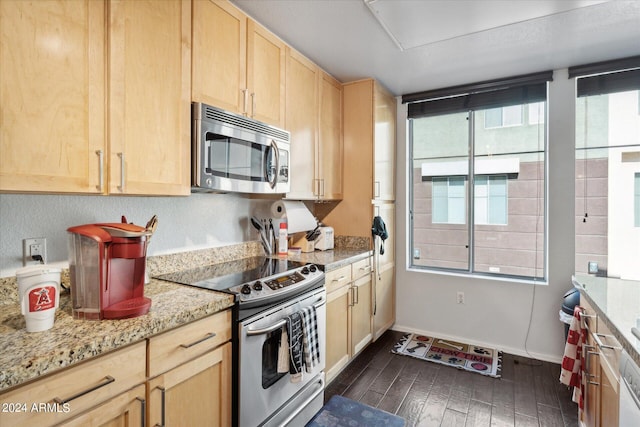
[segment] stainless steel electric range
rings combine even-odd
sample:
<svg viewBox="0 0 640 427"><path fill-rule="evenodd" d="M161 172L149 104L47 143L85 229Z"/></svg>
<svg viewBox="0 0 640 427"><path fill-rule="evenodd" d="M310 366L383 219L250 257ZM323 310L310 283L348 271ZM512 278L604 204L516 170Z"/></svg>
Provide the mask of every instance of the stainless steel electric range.
<svg viewBox="0 0 640 427"><path fill-rule="evenodd" d="M324 285L324 274L319 266L281 259L254 257L157 276L155 278L206 289L235 294L233 342L234 353L233 386L234 425L241 427L272 426L302 426L322 407L324 390L325 345L326 329L326 291ZM286 326L288 316L311 306L315 307L320 355L320 362L302 376L300 382L288 373L278 373L278 354L283 330Z"/></svg>

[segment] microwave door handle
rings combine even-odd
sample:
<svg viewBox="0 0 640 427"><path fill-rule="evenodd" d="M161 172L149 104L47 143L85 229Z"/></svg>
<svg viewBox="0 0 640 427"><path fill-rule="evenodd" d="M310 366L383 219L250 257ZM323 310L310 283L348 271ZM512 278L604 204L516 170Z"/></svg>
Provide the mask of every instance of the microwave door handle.
<svg viewBox="0 0 640 427"><path fill-rule="evenodd" d="M278 182L279 171L280 167L279 150L275 140L271 140L271 147L274 153L275 161L275 170L274 177L272 183L270 180L269 184L273 190L276 186Z"/></svg>

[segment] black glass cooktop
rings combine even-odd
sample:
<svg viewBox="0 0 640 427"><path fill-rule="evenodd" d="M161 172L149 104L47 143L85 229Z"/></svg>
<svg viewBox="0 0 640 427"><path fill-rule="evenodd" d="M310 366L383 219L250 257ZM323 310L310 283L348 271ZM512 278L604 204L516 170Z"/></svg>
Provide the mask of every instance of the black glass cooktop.
<svg viewBox="0 0 640 427"><path fill-rule="evenodd" d="M285 272L305 265L304 263L283 259L276 259L264 257L252 257L224 263L210 265L182 271L155 276L155 278L172 282L214 290L225 291L231 287Z"/></svg>

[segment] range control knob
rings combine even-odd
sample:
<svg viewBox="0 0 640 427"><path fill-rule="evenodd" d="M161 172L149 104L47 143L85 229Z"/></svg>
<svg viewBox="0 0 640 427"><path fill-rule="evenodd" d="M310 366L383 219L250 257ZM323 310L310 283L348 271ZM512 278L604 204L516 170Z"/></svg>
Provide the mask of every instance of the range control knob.
<svg viewBox="0 0 640 427"><path fill-rule="evenodd" d="M317 267L316 266L312 264L309 268L309 269L311 272L315 272L317 271Z"/></svg>
<svg viewBox="0 0 640 427"><path fill-rule="evenodd" d="M247 295L251 293L251 288L248 284L244 284L241 289L241 293Z"/></svg>
<svg viewBox="0 0 640 427"><path fill-rule="evenodd" d="M263 288L262 282L258 281L256 281L253 286L253 289L257 291L261 291Z"/></svg>
<svg viewBox="0 0 640 427"><path fill-rule="evenodd" d="M308 275L310 271L308 267L307 268L306 266L302 268L301 273L305 275Z"/></svg>

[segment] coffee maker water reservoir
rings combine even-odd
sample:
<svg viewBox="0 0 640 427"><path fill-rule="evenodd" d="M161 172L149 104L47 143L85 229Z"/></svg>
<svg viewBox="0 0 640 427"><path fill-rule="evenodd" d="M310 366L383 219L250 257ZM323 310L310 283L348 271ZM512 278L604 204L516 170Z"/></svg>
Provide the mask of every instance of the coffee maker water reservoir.
<svg viewBox="0 0 640 427"><path fill-rule="evenodd" d="M109 223L81 225L69 228L69 259L73 318L89 320L110 319L119 319L139 316L148 313L152 301L144 296L144 288L147 244L153 231L143 227L126 223L123 217L123 223Z"/></svg>

